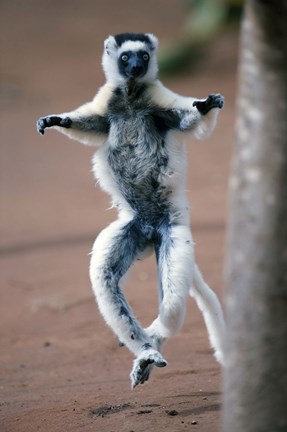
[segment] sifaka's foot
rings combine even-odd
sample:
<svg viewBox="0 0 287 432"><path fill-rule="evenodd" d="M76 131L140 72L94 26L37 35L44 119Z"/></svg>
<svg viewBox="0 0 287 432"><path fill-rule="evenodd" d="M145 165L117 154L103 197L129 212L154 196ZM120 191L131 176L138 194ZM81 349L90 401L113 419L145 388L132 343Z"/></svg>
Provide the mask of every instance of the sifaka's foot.
<svg viewBox="0 0 287 432"><path fill-rule="evenodd" d="M142 384L148 380L151 371L153 366L160 367L165 367L167 364L166 360L162 356L159 352L151 348L143 351L142 352L139 357L134 360L133 367L132 371L130 375L132 388L135 388L138 384Z"/></svg>

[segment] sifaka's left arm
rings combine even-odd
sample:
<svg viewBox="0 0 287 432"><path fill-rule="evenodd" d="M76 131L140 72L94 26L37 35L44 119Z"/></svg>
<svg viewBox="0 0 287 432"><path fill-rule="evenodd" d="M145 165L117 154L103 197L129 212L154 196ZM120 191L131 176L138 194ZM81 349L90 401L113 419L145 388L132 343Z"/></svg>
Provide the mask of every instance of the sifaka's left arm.
<svg viewBox="0 0 287 432"><path fill-rule="evenodd" d="M204 139L211 133L216 125L219 110L223 108L224 102L224 97L219 94L210 94L206 99L197 99L190 97L181 96L164 87L161 82L158 81L149 89L150 93L150 98L157 108L156 113L159 122L167 128L187 133L193 137L199 139Z"/></svg>

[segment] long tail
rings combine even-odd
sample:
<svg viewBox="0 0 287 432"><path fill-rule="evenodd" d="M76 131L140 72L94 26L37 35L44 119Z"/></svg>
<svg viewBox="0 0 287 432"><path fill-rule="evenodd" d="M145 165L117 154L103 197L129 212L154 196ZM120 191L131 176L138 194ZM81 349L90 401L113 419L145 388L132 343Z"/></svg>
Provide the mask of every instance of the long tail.
<svg viewBox="0 0 287 432"><path fill-rule="evenodd" d="M224 365L224 349L223 351L226 328L221 305L216 295L205 282L197 264L195 264L194 273L193 286L190 290L190 294L195 300L200 310L202 311L205 323L208 331L210 343L214 351L214 355L218 362Z"/></svg>

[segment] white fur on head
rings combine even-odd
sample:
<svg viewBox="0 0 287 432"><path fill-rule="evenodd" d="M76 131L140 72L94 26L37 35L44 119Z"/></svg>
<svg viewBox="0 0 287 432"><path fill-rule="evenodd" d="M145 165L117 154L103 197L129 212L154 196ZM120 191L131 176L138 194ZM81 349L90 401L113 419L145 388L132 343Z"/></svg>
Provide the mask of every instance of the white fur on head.
<svg viewBox="0 0 287 432"><path fill-rule="evenodd" d="M144 81L148 82L152 82L156 80L158 72L157 53L158 44L158 40L156 36L150 33L146 33L146 36L148 36L151 42L150 56L149 66L148 69L147 73L143 79Z"/></svg>
<svg viewBox="0 0 287 432"><path fill-rule="evenodd" d="M105 40L104 45L104 51L102 61L103 68L106 78L108 82L114 85L119 85L123 84L127 80L119 72L117 63L119 55L124 51L130 51L128 50L137 51L143 49L149 53L150 57L149 65L147 72L144 77L138 79L139 82L152 82L156 80L158 71L156 52L158 45L158 40L153 34L148 33L144 34L150 39L151 45L141 41L130 41L128 40L120 46L118 46L114 37L115 36L110 36Z"/></svg>
<svg viewBox="0 0 287 432"><path fill-rule="evenodd" d="M104 46L105 50L109 56L113 51L115 51L117 48L117 44L115 38L113 36L109 36L104 42Z"/></svg>
<svg viewBox="0 0 287 432"><path fill-rule="evenodd" d="M112 36L110 36L105 40L104 45L104 51L102 59L102 62L103 68L107 81L113 83L120 83L119 80L120 76L118 72L117 59L117 51L118 47L115 38Z"/></svg>
<svg viewBox="0 0 287 432"><path fill-rule="evenodd" d="M154 34L150 33L145 33L146 36L148 36L152 44L153 49L156 50L158 47L158 40L156 36Z"/></svg>

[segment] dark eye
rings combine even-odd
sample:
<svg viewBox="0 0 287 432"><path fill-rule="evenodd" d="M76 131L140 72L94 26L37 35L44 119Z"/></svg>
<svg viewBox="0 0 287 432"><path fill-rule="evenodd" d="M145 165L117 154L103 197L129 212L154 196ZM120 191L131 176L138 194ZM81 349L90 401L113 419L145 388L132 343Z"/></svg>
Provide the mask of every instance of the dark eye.
<svg viewBox="0 0 287 432"><path fill-rule="evenodd" d="M127 62L128 60L128 56L125 54L121 56L121 60L124 62Z"/></svg>
<svg viewBox="0 0 287 432"><path fill-rule="evenodd" d="M144 53L143 55L143 59L144 61L148 61L149 59L150 58L148 53Z"/></svg>

